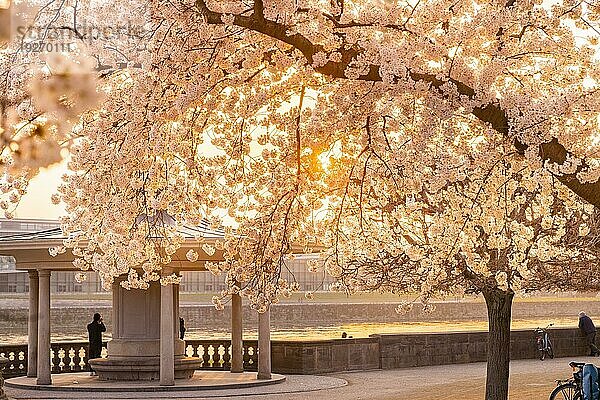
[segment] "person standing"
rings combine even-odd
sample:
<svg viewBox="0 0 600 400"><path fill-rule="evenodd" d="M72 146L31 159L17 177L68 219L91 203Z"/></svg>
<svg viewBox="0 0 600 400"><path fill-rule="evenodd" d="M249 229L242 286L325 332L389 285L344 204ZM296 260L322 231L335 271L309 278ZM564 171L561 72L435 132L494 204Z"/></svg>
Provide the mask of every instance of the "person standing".
<svg viewBox="0 0 600 400"><path fill-rule="evenodd" d="M89 342L89 349L88 360L101 357L102 343L102 333L106 331L106 328L103 322L102 317L99 313L95 313L93 317L93 321L87 325L88 334ZM90 365L91 375L95 375L95 371L94 372Z"/></svg>
<svg viewBox="0 0 600 400"><path fill-rule="evenodd" d="M586 340L590 348L590 356L595 356L600 355L600 351L595 344L596 329L594 324L590 317L585 314L584 310L579 313L579 328L586 338Z"/></svg>
<svg viewBox="0 0 600 400"><path fill-rule="evenodd" d="M180 339L183 341L186 330L185 323L184 319L180 317L179 320L179 327Z"/></svg>

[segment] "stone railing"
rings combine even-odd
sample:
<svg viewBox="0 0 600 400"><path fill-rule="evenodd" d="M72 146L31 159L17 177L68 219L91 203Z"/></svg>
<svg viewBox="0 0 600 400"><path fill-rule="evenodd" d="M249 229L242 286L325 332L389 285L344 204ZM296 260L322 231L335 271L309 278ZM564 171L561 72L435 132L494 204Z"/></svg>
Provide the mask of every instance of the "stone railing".
<svg viewBox="0 0 600 400"><path fill-rule="evenodd" d="M359 370L380 369L380 348L378 339L368 338L295 341L272 341L272 368L274 372L281 373L304 374L312 374Z"/></svg>
<svg viewBox="0 0 600 400"><path fill-rule="evenodd" d="M8 400L8 399L4 391L4 379L3 374L4 366L8 364L9 360L3 357L0 357L0 400Z"/></svg>
<svg viewBox="0 0 600 400"><path fill-rule="evenodd" d="M0 345L0 357L4 357L9 360L8 364L5 367L3 374L4 378L9 378L11 377L25 375L27 372L27 345Z"/></svg>
<svg viewBox="0 0 600 400"><path fill-rule="evenodd" d="M486 361L487 343L487 332L469 332L387 334L383 335L372 335L368 338L301 341L273 341L272 346L272 367L274 372L304 374L316 374L356 370L385 369L479 362ZM578 329L561 328L549 330L556 357L580 357L586 355L589 351L585 341ZM516 330L511 332L511 359L533 359L538 357L535 338L532 330Z"/></svg>
<svg viewBox="0 0 600 400"><path fill-rule="evenodd" d="M487 332L454 332L452 333L423 333L372 335L367 338L293 341L272 341L272 372L296 374L315 374L358 370L383 369L477 362L486 361ZM200 357L203 361L200 369L209 370L230 370L231 353L230 340L186 340L186 356ZM87 342L52 343L51 361L53 373L77 372L90 370L87 364ZM578 357L586 355L588 351L585 340L577 329L565 329L550 329L554 350L557 357ZM538 358L533 330L518 330L511 333L511 359ZM6 378L27 374L27 345L20 346L0 346L0 355L11 360L5 371ZM256 371L258 362L257 341L244 341L244 371ZM104 348L102 356L107 356Z"/></svg>
<svg viewBox="0 0 600 400"><path fill-rule="evenodd" d="M189 357L200 357L203 361L201 369L208 370L229 370L231 367L231 349L230 340L186 340L186 349L185 354ZM245 371L256 371L258 360L257 341L253 340L248 340L243 342L243 367Z"/></svg>
<svg viewBox="0 0 600 400"><path fill-rule="evenodd" d="M87 355L89 348L88 342L79 341L81 342L64 342L52 343L50 353L51 371L53 374L60 373L90 371L87 362ZM0 348L0 355L9 359L9 363L6 367L4 376L7 378L18 376L26 375L27 371L27 345L2 345ZM103 354L106 355L106 342L103 343Z"/></svg>
<svg viewBox="0 0 600 400"><path fill-rule="evenodd" d="M379 340L381 369L386 369L451 364L482 362L486 360L487 344L487 332L457 332L456 333L400 334L372 335L372 339ZM553 346L555 357L578 357L587 355L589 351L585 339L578 329L565 328L549 329L549 333ZM511 334L511 359L536 359L538 355L535 338L532 330L513 330Z"/></svg>
<svg viewBox="0 0 600 400"><path fill-rule="evenodd" d="M87 362L87 356L89 347L87 342L82 341L78 342L62 342L52 343L50 352L51 370L52 374L89 371L89 366ZM191 357L200 357L203 361L201 369L214 370L229 370L231 365L231 351L230 340L186 340L186 356ZM5 357L10 361L5 368L4 377L8 378L25 375L27 371L27 345L0 345L0 357ZM244 371L256 371L258 359L257 352L257 341L244 341L243 349ZM106 342L103 343L102 357L107 357Z"/></svg>

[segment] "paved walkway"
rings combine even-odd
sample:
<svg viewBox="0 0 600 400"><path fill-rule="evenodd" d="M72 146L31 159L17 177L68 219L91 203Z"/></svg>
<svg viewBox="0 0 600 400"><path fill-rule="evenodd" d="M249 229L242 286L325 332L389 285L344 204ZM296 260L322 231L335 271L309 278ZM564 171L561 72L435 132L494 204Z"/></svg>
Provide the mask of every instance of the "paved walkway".
<svg viewBox="0 0 600 400"><path fill-rule="evenodd" d="M96 376L91 376L87 373L69 373L52 375L52 386L36 385L36 378L18 377L7 380L5 384L8 388L49 392L49 391L66 392L111 392L115 393L136 392L201 391L238 389L277 384L281 384L286 380L285 376L273 373L271 379L257 379L257 372L231 373L227 371L196 371L191 379L177 379L174 386L160 386L159 381L102 381ZM318 389L334 387L330 385L324 385Z"/></svg>
<svg viewBox="0 0 600 400"><path fill-rule="evenodd" d="M121 393L101 393L86 395L85 399L187 399L232 398L266 400L310 400L315 399L340 400L484 400L485 363L470 364L454 365L332 374L324 377L289 375L284 383L268 386L244 389L203 392ZM568 364L571 358L564 358L552 360L514 360L511 366L510 400L526 400L547 399L555 384L555 379L566 379L572 374ZM61 394L56 392L24 391L7 388L7 394L17 399L81 399L81 393ZM600 363L600 358L580 357L576 361ZM332 384L334 388L318 390L325 384ZM338 380L348 381L344 387ZM335 387L335 380L339 384Z"/></svg>

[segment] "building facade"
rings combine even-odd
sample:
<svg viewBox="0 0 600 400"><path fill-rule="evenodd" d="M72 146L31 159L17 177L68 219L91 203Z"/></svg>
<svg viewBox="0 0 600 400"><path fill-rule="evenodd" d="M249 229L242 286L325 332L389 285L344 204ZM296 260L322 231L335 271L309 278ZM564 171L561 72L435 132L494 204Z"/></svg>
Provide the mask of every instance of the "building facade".
<svg viewBox="0 0 600 400"><path fill-rule="evenodd" d="M302 290L313 291L327 291L334 280L329 276L319 273L309 272L306 266L307 261L316 258L316 254L301 254L286 262L286 267L281 276L290 282L297 281ZM17 238L21 235L31 237L32 234L38 237L49 237L61 234L59 221L20 219L9 220L0 218L0 239ZM54 271L51 276L50 288L52 293L58 293L87 294L103 292L102 285L98 275L94 272L85 272L86 278L83 282L77 282L75 278L76 272L68 271ZM182 279L180 289L180 293L215 293L225 289L225 279L224 275L216 276L208 272L198 272L188 271L182 273ZM29 289L29 280L26 271L16 271L14 258L0 255L0 294L10 294L27 293Z"/></svg>

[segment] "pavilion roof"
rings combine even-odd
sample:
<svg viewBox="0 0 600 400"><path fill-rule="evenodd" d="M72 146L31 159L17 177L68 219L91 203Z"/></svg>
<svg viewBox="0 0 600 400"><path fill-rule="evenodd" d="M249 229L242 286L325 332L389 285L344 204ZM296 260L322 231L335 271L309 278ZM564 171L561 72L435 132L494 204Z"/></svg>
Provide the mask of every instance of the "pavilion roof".
<svg viewBox="0 0 600 400"><path fill-rule="evenodd" d="M12 232L0 237L0 255L15 257L17 270L34 270L39 269L80 271L71 264L75 258L68 248L65 253L52 257L49 253L49 248L63 245L63 240L67 238L59 227L41 230L25 232ZM180 271L206 271L204 264L208 261L214 262L223 261L223 250L216 250L212 256L208 256L205 252L199 249L200 243L199 239L202 238L204 243L210 244L225 237L225 233L222 227L215 229L210 227L209 222L205 220L197 226L185 225L179 228L179 232L184 236L185 240L181 247L172 257L171 267ZM186 253L191 249L197 250L199 257L198 261L192 263L187 260ZM294 252L301 253L303 249L295 246ZM0 219L1 227L5 220ZM58 223L58 221L45 221L49 222ZM35 220L39 223L44 220ZM315 250L321 249L318 245Z"/></svg>
<svg viewBox="0 0 600 400"><path fill-rule="evenodd" d="M16 269L21 270L46 269L57 270L79 270L71 264L75 258L69 249L64 253L54 257L50 256L48 249L52 247L61 246L65 237L60 227L42 230L25 232L13 232L0 236L0 254L14 257L16 261ZM209 261L223 261L223 252L217 250L212 257L199 250L200 258L197 262L190 263L185 255L190 248L197 248L199 244L199 238L203 238L207 244L226 237L223 228L214 229L210 227L207 221L203 221L199 226L184 225L178 230L186 239L181 248L172 256L173 260L171 266L178 270L188 270L205 271L204 262Z"/></svg>

